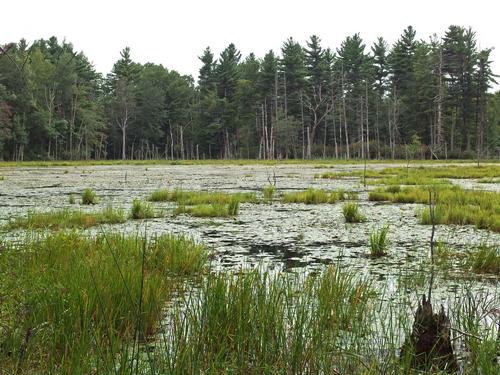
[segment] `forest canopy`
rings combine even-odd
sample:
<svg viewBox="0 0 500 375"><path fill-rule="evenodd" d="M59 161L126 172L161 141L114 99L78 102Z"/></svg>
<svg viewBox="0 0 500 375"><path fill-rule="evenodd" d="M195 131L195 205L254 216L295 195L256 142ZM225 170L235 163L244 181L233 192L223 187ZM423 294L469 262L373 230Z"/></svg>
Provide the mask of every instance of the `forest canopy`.
<svg viewBox="0 0 500 375"><path fill-rule="evenodd" d="M497 158L500 152L500 92L490 93L496 77L491 69L490 48L479 49L475 31L452 24L441 37L435 35L425 40L417 39L415 28L408 26L392 46L380 36L372 46L366 46L359 34L349 36L335 49L324 46L319 36L312 35L303 46L292 38L285 40L279 52L270 50L261 58L251 53L244 58L234 44L229 44L217 58L209 47L200 52L201 66L197 80L157 64L135 62L128 46L122 50L110 73L104 76L96 71L86 54L75 50L71 43L53 37L36 41L30 45L24 40L0 46L0 160L103 159L188 159L244 158L269 159L292 158L406 158L409 153L418 158Z"/></svg>

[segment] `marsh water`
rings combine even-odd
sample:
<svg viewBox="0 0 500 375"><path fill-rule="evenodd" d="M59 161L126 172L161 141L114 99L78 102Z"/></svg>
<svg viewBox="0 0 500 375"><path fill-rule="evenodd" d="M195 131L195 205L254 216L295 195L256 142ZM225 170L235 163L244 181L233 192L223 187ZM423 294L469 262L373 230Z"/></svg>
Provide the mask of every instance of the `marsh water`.
<svg viewBox="0 0 500 375"><path fill-rule="evenodd" d="M368 191L375 186L364 187L357 177L332 180L315 178L317 173L351 171L364 168L360 164L325 166L283 164L278 166L250 165L200 165L96 166L25 168L3 168L0 173L5 177L0 183L0 226L11 218L24 215L30 210L44 211L68 207L78 208L78 198L84 188L92 188L101 199L97 206L80 206L84 210L93 210L110 205L128 210L134 198L146 199L151 192L161 188L195 190L217 190L229 192L255 192L259 197L263 187L275 182L278 195L285 191L303 190L311 187L330 190L341 189L358 192L361 211L369 220L358 224L345 224L342 212L342 203L313 205L299 204L284 204L277 201L257 204L242 203L237 218L195 218L184 215L172 216L175 203L154 203L155 209L164 210L165 217L143 221L130 221L108 227L118 231L135 232L149 236L166 232L186 234L206 243L213 253L212 261L215 267L234 269L253 267L290 272L315 269L332 263L349 268L373 281L390 296L392 291L403 290L414 292L425 290L428 273L423 265L428 264L431 227L419 224L418 213L424 205L368 202ZM500 302L497 278L471 277L451 268L449 277L437 279L435 295L446 305L464 285L470 290L488 294L497 308ZM478 229L472 226L439 225L435 238L448 244L455 249L464 250L483 243L500 244L500 234ZM368 257L370 231L389 224L390 249L387 256L375 259ZM451 180L456 184L470 188L500 191L500 184L481 184L473 180ZM390 165L374 164L367 168L381 169ZM72 194L76 197L77 205L71 205L68 198ZM15 238L21 231L4 234L8 238ZM103 228L91 228L88 233L98 233Z"/></svg>

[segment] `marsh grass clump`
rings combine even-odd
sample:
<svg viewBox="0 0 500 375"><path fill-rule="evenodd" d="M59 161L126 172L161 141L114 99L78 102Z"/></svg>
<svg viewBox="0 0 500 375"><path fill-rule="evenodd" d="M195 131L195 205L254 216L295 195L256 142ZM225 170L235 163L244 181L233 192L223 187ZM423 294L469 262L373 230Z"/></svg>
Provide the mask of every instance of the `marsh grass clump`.
<svg viewBox="0 0 500 375"><path fill-rule="evenodd" d="M370 181L370 185L407 185L426 185L424 186L433 185L449 185L452 183L447 179L442 179L430 177L423 176L419 174L412 173L407 175L401 175L390 177L378 178Z"/></svg>
<svg viewBox="0 0 500 375"><path fill-rule="evenodd" d="M477 180L478 183L500 183L500 178L496 177L484 177Z"/></svg>
<svg viewBox="0 0 500 375"><path fill-rule="evenodd" d="M239 197L233 197L229 203L228 206L228 212L229 216L237 216L239 212L239 208L240 202L238 198Z"/></svg>
<svg viewBox="0 0 500 375"><path fill-rule="evenodd" d="M198 217L225 217L234 216L238 214L239 208L239 203L233 203L233 213L236 212L234 215L230 214L229 208L229 204L220 204L214 203L212 204L200 204L192 206L188 206L180 205L175 209L174 213L175 215L182 214L187 214L191 216Z"/></svg>
<svg viewBox="0 0 500 375"><path fill-rule="evenodd" d="M269 201L273 200L276 189L277 188L273 185L271 185L264 187L262 190L264 200Z"/></svg>
<svg viewBox="0 0 500 375"><path fill-rule="evenodd" d="M466 257L465 264L466 268L476 273L489 273L500 277L500 247L496 246L489 246L483 244L476 249L468 252Z"/></svg>
<svg viewBox="0 0 500 375"><path fill-rule="evenodd" d="M190 191L178 189L171 191L165 189L164 189L153 192L148 199L149 201L158 202L167 201L172 202L176 202L180 205L190 206L206 204L228 204L233 198L238 200L242 203L257 203L258 201L255 193L236 193L216 192L194 191Z"/></svg>
<svg viewBox="0 0 500 375"><path fill-rule="evenodd" d="M357 193L353 192L346 192L342 190L329 192L324 190L310 188L304 191L285 193L282 197L282 201L285 203L293 203L316 204L331 203L335 203L341 200L357 199Z"/></svg>
<svg viewBox="0 0 500 375"><path fill-rule="evenodd" d="M132 348L135 339L145 343L157 330L164 312L165 304L180 281L179 277L199 274L205 265L207 257L205 248L184 237L162 236L149 240L134 235L104 234L91 238L75 232L59 232L45 236L33 238L27 237L18 245L5 248L0 259L0 268L2 308L2 334L0 338L0 360L6 373L106 373L123 361L135 360Z"/></svg>
<svg viewBox="0 0 500 375"><path fill-rule="evenodd" d="M372 231L369 238L370 248L370 252L371 256L377 257L385 255L389 245L388 234L389 230L389 226L385 224L382 228Z"/></svg>
<svg viewBox="0 0 500 375"><path fill-rule="evenodd" d="M354 277L352 273L331 267L313 276L280 274L273 275L255 270L231 274L222 272L209 274L202 285L200 293L186 297L182 304L185 308L172 311L171 319L174 335L169 335L164 347L176 347L178 351L166 351L166 368L175 368L181 373L190 373L194 368L196 373L223 373L229 369L235 373L264 373L272 368L272 373L308 373L308 369L314 369L319 373L333 373L340 361L335 349L347 334L361 333L367 325L371 301L374 296L369 283Z"/></svg>
<svg viewBox="0 0 500 375"><path fill-rule="evenodd" d="M88 188L87 188L82 192L81 199L81 203L84 205L94 205L98 203L98 198L96 194L92 189Z"/></svg>
<svg viewBox="0 0 500 375"><path fill-rule="evenodd" d="M132 205L129 216L132 219L143 219L154 218L158 216L159 215L156 215L153 207L149 204L140 200L141 199L134 199L132 203Z"/></svg>
<svg viewBox="0 0 500 375"><path fill-rule="evenodd" d="M68 228L87 228L103 224L113 224L124 223L126 219L123 209L115 209L110 206L100 211L87 212L80 210L72 210L68 209L56 210L45 212L29 211L26 217L15 218L5 225L7 229L55 229L53 230Z"/></svg>
<svg viewBox="0 0 500 375"><path fill-rule="evenodd" d="M359 207L358 203L354 203L350 202L345 204L344 205L342 209L343 215L345 219L346 223L359 223L364 222L366 221L366 217L359 212Z"/></svg>
<svg viewBox="0 0 500 375"><path fill-rule="evenodd" d="M435 211L435 224L442 224L475 225L480 229L486 229L500 233L500 212L497 207L500 207L500 193L491 191L471 190L466 190L458 186L450 186L443 185L432 187L437 193L437 197ZM385 188L377 188L369 193L369 200L374 201L389 201L397 203L417 203L428 204L429 198L429 187L416 187L396 188L394 190L392 186ZM429 208L424 208L420 214L420 219L422 224L432 224L430 215Z"/></svg>

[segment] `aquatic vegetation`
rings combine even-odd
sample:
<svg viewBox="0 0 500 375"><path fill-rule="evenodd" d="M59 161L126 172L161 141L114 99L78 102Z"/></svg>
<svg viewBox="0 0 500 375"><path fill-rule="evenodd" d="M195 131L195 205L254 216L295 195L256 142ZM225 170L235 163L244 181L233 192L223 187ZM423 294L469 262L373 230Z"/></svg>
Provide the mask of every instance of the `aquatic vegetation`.
<svg viewBox="0 0 500 375"><path fill-rule="evenodd" d="M139 199L134 199L132 203L132 205L129 216L132 219L144 219L153 218L158 216L155 212L153 206L147 203L142 201Z"/></svg>
<svg viewBox="0 0 500 375"><path fill-rule="evenodd" d="M457 250L446 244L438 241L436 245L435 260L437 265L444 269L450 269L453 265L458 269L468 273L471 272L475 274L490 274L500 276L500 247L493 245L482 244L478 246L473 246L464 251Z"/></svg>
<svg viewBox="0 0 500 375"><path fill-rule="evenodd" d="M353 192L346 192L342 190L338 191L333 191L329 192L324 190L309 188L304 191L295 192L291 192L283 194L282 199L282 203L297 203L314 204L331 203L335 203L341 200L353 199L357 199L357 193Z"/></svg>
<svg viewBox="0 0 500 375"><path fill-rule="evenodd" d="M436 224L444 224L475 225L481 229L488 229L496 232L500 232L500 193L494 192L475 190L466 190L457 186L436 186L432 188L438 192L435 211L435 218ZM392 187L375 189L369 193L369 200L374 201L389 201L399 203L420 203L427 204L429 200L429 189L424 187L408 187L403 189L399 188L392 190ZM425 208L420 215L422 224L431 224L431 220L428 208Z"/></svg>
<svg viewBox="0 0 500 375"><path fill-rule="evenodd" d="M370 180L367 184L374 185L427 185L451 185L451 182L447 179L435 178L413 173L409 175L401 175L390 177L379 178Z"/></svg>
<svg viewBox="0 0 500 375"><path fill-rule="evenodd" d="M209 204L198 204L193 206L189 206L179 205L174 211L175 215L183 214L187 214L196 217L222 217L237 216L239 209L239 202L234 200L234 203L224 204L219 204L215 203ZM231 207L232 211L229 211Z"/></svg>
<svg viewBox="0 0 500 375"><path fill-rule="evenodd" d="M276 188L274 185L271 185L264 187L262 190L264 200L269 201L273 199L275 194Z"/></svg>
<svg viewBox="0 0 500 375"><path fill-rule="evenodd" d="M500 183L500 178L498 177L484 177L477 180L478 183Z"/></svg>
<svg viewBox="0 0 500 375"><path fill-rule="evenodd" d="M149 201L155 202L159 202L170 201L171 192L167 189L161 189L156 191L152 192L148 198Z"/></svg>
<svg viewBox="0 0 500 375"><path fill-rule="evenodd" d="M465 267L473 272L478 273L488 273L500 276L500 246L494 246L482 245L478 247L478 248L468 252L465 259Z"/></svg>
<svg viewBox="0 0 500 375"><path fill-rule="evenodd" d="M166 358L165 368L175 368L181 373L193 371L197 373L215 372L220 373L230 369L235 373L264 373L271 368L273 373L303 373L313 368L322 373L330 373L342 362L334 349L348 333L354 331L362 335L370 309L369 302L375 296L369 284L363 280L355 279L354 274L331 267L320 273L309 277L280 274L275 276L257 271L241 272L233 275L225 273L210 274L204 281L200 293L187 296L184 301L186 308L172 311L172 334L165 337L164 347L178 347L177 351L161 352Z"/></svg>
<svg viewBox="0 0 500 375"><path fill-rule="evenodd" d="M195 191L190 191L178 189L170 191L166 189L162 189L152 193L147 200L157 202L163 201L176 202L181 205L185 205L218 204L228 204L233 198L237 199L242 203L257 203L258 201L255 193L235 193L217 192Z"/></svg>
<svg viewBox="0 0 500 375"><path fill-rule="evenodd" d="M100 211L87 212L80 210L74 210L66 209L49 211L47 212L29 211L26 217L15 218L9 221L6 225L6 229L41 229L45 228L50 229L79 228L87 228L103 224L111 224L124 223L126 219L123 209L115 209L110 206Z"/></svg>
<svg viewBox="0 0 500 375"><path fill-rule="evenodd" d="M234 216L238 215L239 211L239 206L240 202L238 198L239 197L233 197L230 201L228 205L228 212L229 216Z"/></svg>
<svg viewBox="0 0 500 375"><path fill-rule="evenodd" d="M472 166L453 165L443 166L423 166L407 168L403 167L394 167L377 170L367 170L366 177L372 179L368 184L405 185L432 185L451 184L447 179L481 179L485 182L495 181L500 174L500 166L496 164L488 164L490 165ZM314 178L335 179L350 177L363 177L363 170L353 170L355 171L335 172L326 172L322 174L316 174Z"/></svg>
<svg viewBox="0 0 500 375"><path fill-rule="evenodd" d="M82 192L81 199L81 203L84 205L94 205L98 203L98 198L96 194L92 189L88 188L87 188Z"/></svg>
<svg viewBox="0 0 500 375"><path fill-rule="evenodd" d="M366 217L359 212L359 207L358 203L347 203L343 206L342 210L346 223L359 223L364 222L366 221Z"/></svg>
<svg viewBox="0 0 500 375"><path fill-rule="evenodd" d="M369 238L371 256L381 256L385 255L389 245L388 234L389 230L389 226L385 224L382 228L372 231Z"/></svg>
<svg viewBox="0 0 500 375"><path fill-rule="evenodd" d="M157 331L166 304L182 277L201 274L208 256L205 248L186 238L168 235L149 240L134 235L102 234L93 239L75 232L58 232L47 236L26 238L17 246L4 248L0 261L0 267L2 310L0 344L0 361L6 373L93 373L96 365L104 371L117 357L127 355L129 344L137 340L144 342Z"/></svg>

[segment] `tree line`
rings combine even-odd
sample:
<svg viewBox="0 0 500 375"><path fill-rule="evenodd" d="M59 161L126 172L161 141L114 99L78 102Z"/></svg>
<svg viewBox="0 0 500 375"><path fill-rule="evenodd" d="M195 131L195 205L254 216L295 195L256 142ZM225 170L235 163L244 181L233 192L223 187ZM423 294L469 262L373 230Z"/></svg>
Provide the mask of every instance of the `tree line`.
<svg viewBox="0 0 500 375"><path fill-rule="evenodd" d="M217 58L208 46L200 55L201 66L197 82L191 77L152 63L140 64L133 61L130 49L126 47L106 77L97 72L84 53L76 51L70 43L52 38L39 40L30 45L25 40L0 46L0 160L60 159L177 159L244 158L272 159L287 158L405 158L412 149L420 158L498 157L500 150L500 92L493 94L488 92L495 80L491 67L491 48L480 49L473 29L451 25L441 38L435 35L426 40L417 40L415 28L409 26L391 47L381 36L368 48L358 34L350 35L334 50L323 46L319 37L313 34L303 46L292 38L285 40L278 54L271 50L259 59L252 53L244 58L234 44L230 44Z"/></svg>

